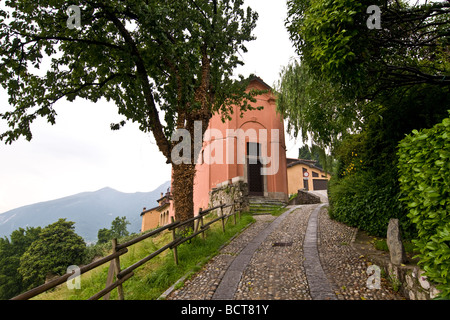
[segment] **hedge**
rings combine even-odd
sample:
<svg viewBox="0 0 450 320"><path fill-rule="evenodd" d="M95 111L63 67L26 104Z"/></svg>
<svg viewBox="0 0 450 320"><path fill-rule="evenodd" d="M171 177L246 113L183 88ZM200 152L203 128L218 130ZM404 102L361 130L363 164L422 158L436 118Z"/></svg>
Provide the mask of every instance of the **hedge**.
<svg viewBox="0 0 450 320"><path fill-rule="evenodd" d="M389 177L395 177L397 180L397 170L391 170L387 169L382 175L376 177L376 173L369 171L359 171L340 179L333 177L330 182L329 191L330 213L330 217L335 220L365 231L372 235L379 237L386 237L388 223L391 218L395 218L399 219L403 238L410 239L416 237L415 229L407 215L404 205L399 200L399 191L398 182Z"/></svg>
<svg viewBox="0 0 450 320"><path fill-rule="evenodd" d="M423 269L427 278L438 285L442 298L450 299L450 118L446 118L440 123L430 129L414 130L399 143L398 158L399 179L402 196L400 200L408 207L408 216L416 226L418 233L418 239L413 241L420 252L419 257L419 264Z"/></svg>

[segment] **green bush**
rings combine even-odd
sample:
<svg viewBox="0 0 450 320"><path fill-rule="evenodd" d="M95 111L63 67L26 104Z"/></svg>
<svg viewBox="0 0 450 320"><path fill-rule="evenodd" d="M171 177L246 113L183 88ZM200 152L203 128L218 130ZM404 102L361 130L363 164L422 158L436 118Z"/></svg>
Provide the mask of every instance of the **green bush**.
<svg viewBox="0 0 450 320"><path fill-rule="evenodd" d="M329 192L330 210L330 214L331 218L346 224L365 231L372 235L380 237L386 237L388 223L390 218L395 218L399 219L403 237L410 239L415 236L415 230L408 218L407 218L405 209L399 199L399 190L398 185L395 180L397 176L395 170L389 170L380 176L376 176L372 171L359 171L348 176L341 178L333 177L330 182Z"/></svg>
<svg viewBox="0 0 450 320"><path fill-rule="evenodd" d="M86 249L86 245L83 239L75 233L74 222L68 221L64 218L43 228L38 237L27 249L20 258L20 265L17 271L22 275L23 283L27 285L29 290L39 285L43 284L48 274L61 275L66 274L68 266L81 264Z"/></svg>
<svg viewBox="0 0 450 320"><path fill-rule="evenodd" d="M400 142L398 153L399 162L398 166L400 175L399 179L402 192L405 196L400 199L408 206L408 216L418 229L418 239L414 242L420 252L417 256L421 259L419 263L423 268L426 275L430 280L438 284L438 288L442 291L441 296L445 298L450 298L450 118L447 118L432 128L419 131L415 130Z"/></svg>

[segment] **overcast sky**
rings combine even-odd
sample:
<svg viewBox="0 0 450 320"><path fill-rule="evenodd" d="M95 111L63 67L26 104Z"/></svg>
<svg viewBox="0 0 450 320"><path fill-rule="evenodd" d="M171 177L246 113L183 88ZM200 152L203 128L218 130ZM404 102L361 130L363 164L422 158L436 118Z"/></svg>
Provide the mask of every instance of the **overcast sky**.
<svg viewBox="0 0 450 320"><path fill-rule="evenodd" d="M101 101L95 104L78 98L72 104L61 100L55 107L57 113L56 124L52 126L42 119L36 120L32 126L33 139L29 143L22 138L11 145L0 144L0 213L25 205L54 199L86 191L95 191L104 187L110 187L123 192L151 191L170 179L171 167L165 163L165 159L159 151L151 134L143 134L135 124L129 123L120 131L110 131L110 124L122 120L114 104ZM246 76L253 73L262 78L267 84L272 85L278 80L280 69L296 56L284 25L286 14L286 5L284 0L246 0L246 5L250 6L260 14L255 32L257 39L247 45L249 52L243 55L245 66L235 71ZM291 139L286 134L288 153L288 157L297 157L299 144ZM0 90L0 110L9 109L5 92ZM6 128L0 128L3 133Z"/></svg>

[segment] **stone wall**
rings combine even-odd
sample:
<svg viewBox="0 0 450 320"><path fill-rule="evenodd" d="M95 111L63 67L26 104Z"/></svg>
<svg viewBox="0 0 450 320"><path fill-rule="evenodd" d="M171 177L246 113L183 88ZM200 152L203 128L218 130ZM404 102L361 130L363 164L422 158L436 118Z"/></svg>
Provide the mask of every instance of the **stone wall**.
<svg viewBox="0 0 450 320"><path fill-rule="evenodd" d="M385 270L392 281L396 281L404 296L412 300L425 300L432 299L437 296L438 291L431 285L423 274L423 271L414 265L407 265L408 261L402 240L399 219L390 219L387 232L387 245L389 249L389 263L384 265Z"/></svg>
<svg viewBox="0 0 450 320"><path fill-rule="evenodd" d="M430 283L424 275L422 270L417 265L411 264L396 265L389 261L389 259L384 259L369 257L370 260L384 270L385 276L391 283L393 287L397 287L400 293L406 298L412 300L430 300L436 298L439 292L434 285Z"/></svg>
<svg viewBox="0 0 450 320"><path fill-rule="evenodd" d="M249 206L248 199L248 184L243 182L242 180L232 179L235 181L221 183L218 187L212 189L209 194L209 207L213 207L217 206L221 204L232 204L235 200L239 202L241 206L241 210L248 211ZM223 212L227 215L228 211ZM224 210L230 210L228 208Z"/></svg>
<svg viewBox="0 0 450 320"><path fill-rule="evenodd" d="M352 242L352 247L360 254L368 259L373 265L378 266L381 270L381 276L389 281L393 289L397 291L407 299L414 300L427 300L436 298L439 292L434 285L427 280L422 271L417 265L417 259L413 259L413 254L407 254L407 260L399 264L393 263L391 259L391 253L383 250L377 250L372 243L373 238L369 236L364 232L359 230L355 236L355 238Z"/></svg>
<svg viewBox="0 0 450 320"><path fill-rule="evenodd" d="M320 197L317 196L306 191L300 190L298 190L297 197L294 198L289 201L289 205L293 205L312 204L316 204L321 203Z"/></svg>

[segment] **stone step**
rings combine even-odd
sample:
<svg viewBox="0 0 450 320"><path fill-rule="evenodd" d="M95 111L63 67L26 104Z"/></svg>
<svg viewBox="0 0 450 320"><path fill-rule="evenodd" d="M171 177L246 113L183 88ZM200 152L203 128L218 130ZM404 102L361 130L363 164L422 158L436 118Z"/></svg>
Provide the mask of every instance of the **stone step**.
<svg viewBox="0 0 450 320"><path fill-rule="evenodd" d="M250 202L249 206L250 208L254 208L256 209L261 208L267 210L271 210L286 206L287 205L283 203L273 204L251 204Z"/></svg>
<svg viewBox="0 0 450 320"><path fill-rule="evenodd" d="M280 202L275 202L269 203L265 202L257 203L251 203L250 201L249 205L257 207L270 207L283 206L287 204Z"/></svg>
<svg viewBox="0 0 450 320"><path fill-rule="evenodd" d="M256 215L270 215L275 211L285 206L286 204L281 201L272 199L260 198L249 198L249 210L251 214Z"/></svg>
<svg viewBox="0 0 450 320"><path fill-rule="evenodd" d="M280 208L284 206L280 206L266 205L262 206L258 205L259 206L250 205L250 211L272 211Z"/></svg>
<svg viewBox="0 0 450 320"><path fill-rule="evenodd" d="M282 205L251 205L250 203L249 207L251 210L260 211L265 211L263 210L270 211L275 210L285 206L284 204Z"/></svg>
<svg viewBox="0 0 450 320"><path fill-rule="evenodd" d="M251 202L252 200L257 201L264 201L273 202L271 201L276 202L282 202L281 200L268 198L263 197L251 196L248 198Z"/></svg>
<svg viewBox="0 0 450 320"><path fill-rule="evenodd" d="M285 203L281 202L249 202L249 205L258 206L275 206L286 205Z"/></svg>
<svg viewBox="0 0 450 320"><path fill-rule="evenodd" d="M278 206L283 206L287 204L283 202L282 201L273 199L257 198L249 198L249 203L250 205L255 204L273 205Z"/></svg>
<svg viewBox="0 0 450 320"><path fill-rule="evenodd" d="M279 200L273 199L269 199L262 197L250 197L249 200L249 210L251 214L256 215L270 215L275 211L281 208L282 207L286 206L286 204Z"/></svg>
<svg viewBox="0 0 450 320"><path fill-rule="evenodd" d="M253 211L249 212L253 215L272 215L272 212L251 212Z"/></svg>

